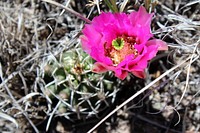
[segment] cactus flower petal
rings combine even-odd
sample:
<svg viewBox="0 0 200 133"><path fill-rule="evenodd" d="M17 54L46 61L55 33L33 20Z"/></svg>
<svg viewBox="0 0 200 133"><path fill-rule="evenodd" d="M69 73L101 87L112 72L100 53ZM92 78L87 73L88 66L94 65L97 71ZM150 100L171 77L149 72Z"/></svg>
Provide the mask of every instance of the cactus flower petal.
<svg viewBox="0 0 200 133"><path fill-rule="evenodd" d="M158 50L162 51L163 50L168 50L168 46L167 46L166 42L163 41L158 39L154 39L149 41L148 40L147 45L157 45L158 46Z"/></svg>
<svg viewBox="0 0 200 133"><path fill-rule="evenodd" d="M134 71L132 72L134 76L135 75L137 77L141 78L145 78L146 77L146 73L143 71Z"/></svg>
<svg viewBox="0 0 200 133"><path fill-rule="evenodd" d="M92 71L98 73L103 73L108 71L108 69L101 64L102 63L96 62L93 67Z"/></svg>
<svg viewBox="0 0 200 133"><path fill-rule="evenodd" d="M98 16L94 18L90 24L86 24L83 30L83 34L81 37L81 41L83 50L90 55L93 59L97 61L94 65L93 72L101 73L110 70L114 72L115 76L123 80L128 76L128 71L137 77L142 78L146 77L145 71L144 71L148 64L148 61L155 57L159 50L168 50L167 44L161 40L157 39L152 39L153 35L151 32L150 25L153 14L150 14L146 12L145 8L141 6L137 12L135 11L129 14L123 13L107 13L103 12Z"/></svg>

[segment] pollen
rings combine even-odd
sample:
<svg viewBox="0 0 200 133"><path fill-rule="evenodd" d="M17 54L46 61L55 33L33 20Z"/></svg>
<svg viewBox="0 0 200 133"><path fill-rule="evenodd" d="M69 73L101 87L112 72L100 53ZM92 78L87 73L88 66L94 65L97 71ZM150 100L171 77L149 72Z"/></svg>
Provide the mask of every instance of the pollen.
<svg viewBox="0 0 200 133"><path fill-rule="evenodd" d="M139 43L138 39L137 41L135 37L131 37L123 36L121 37L119 37L123 39L124 43L124 44L123 48L119 49L116 49L112 44L109 48L105 48L105 54L106 56L110 57L110 58L112 61L114 65L115 66L116 66L121 62L129 55L133 54L135 58L138 54L137 48L136 50L134 47L134 45L137 43ZM106 43L104 46L105 47Z"/></svg>

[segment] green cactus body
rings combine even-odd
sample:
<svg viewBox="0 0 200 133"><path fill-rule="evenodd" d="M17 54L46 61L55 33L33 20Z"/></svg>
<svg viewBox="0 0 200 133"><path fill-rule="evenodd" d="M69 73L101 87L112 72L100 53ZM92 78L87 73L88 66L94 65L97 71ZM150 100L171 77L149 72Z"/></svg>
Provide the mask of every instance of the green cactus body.
<svg viewBox="0 0 200 133"><path fill-rule="evenodd" d="M52 62L48 64L48 71L45 72L47 77L52 79L52 81L47 83L48 84L46 90L48 93L48 96L52 99L56 98L60 100L62 99L62 103L59 105L58 110L59 113L67 113L71 114L76 113L80 120L83 115L89 116L92 114L97 115L99 111L100 111L107 107L113 98L117 94L112 92L114 91L117 92L116 85L115 87L112 80L113 78L108 74L98 74L91 72L92 67L94 62L87 54L83 52L81 48L70 50L63 52L61 59L59 63L55 61L49 61Z"/></svg>

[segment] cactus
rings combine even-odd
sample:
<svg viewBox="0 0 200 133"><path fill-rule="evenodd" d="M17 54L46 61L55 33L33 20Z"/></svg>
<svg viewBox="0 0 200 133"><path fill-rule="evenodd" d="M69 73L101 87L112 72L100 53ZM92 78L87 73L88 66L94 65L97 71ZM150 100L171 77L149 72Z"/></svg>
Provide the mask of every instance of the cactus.
<svg viewBox="0 0 200 133"><path fill-rule="evenodd" d="M58 108L58 113L76 114L80 120L83 116L89 117L94 115L98 116L98 113L108 107L110 102L114 102L115 96L118 90L116 86L113 82L114 82L113 78L111 73L101 74L96 74L91 71L94 61L80 48L64 51L61 56L60 61L57 62L53 60L50 60L45 68L45 76L49 79L53 79L46 83L46 94L52 99L58 99L62 101Z"/></svg>

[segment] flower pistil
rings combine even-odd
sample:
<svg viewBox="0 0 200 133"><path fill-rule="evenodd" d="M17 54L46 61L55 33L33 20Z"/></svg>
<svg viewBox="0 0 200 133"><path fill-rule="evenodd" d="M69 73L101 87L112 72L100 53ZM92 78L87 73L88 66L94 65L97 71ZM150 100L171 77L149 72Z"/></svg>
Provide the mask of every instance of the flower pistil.
<svg viewBox="0 0 200 133"><path fill-rule="evenodd" d="M139 41L136 37L128 36L123 35L118 37L112 41L112 45L108 48L106 48L105 45L107 44L105 43L104 47L105 47L105 55L110 58L113 62L114 66L116 66L125 59L128 55L132 54L134 55L134 59L138 54L137 48L136 50L134 47L134 45L139 43Z"/></svg>

